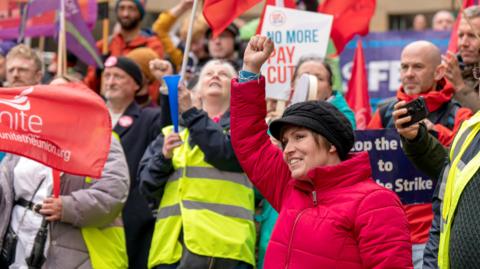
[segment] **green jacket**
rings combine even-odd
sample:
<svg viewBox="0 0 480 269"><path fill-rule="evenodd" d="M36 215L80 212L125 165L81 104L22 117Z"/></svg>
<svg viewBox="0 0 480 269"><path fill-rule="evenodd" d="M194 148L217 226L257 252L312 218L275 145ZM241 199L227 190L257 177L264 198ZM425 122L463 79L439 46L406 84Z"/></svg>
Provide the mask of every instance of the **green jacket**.
<svg viewBox="0 0 480 269"><path fill-rule="evenodd" d="M407 140L401 136L404 152L410 160L418 169L426 174L430 177L439 179L436 189L432 198L432 208L434 213L434 217L429 234L429 239L424 250L423 265L423 269L437 269L438 254L440 234L440 229L441 215L440 210L442 202L439 194L442 183L440 181L445 167L446 167L448 160L448 150L441 145L439 141L429 133L424 125L420 124L419 133L415 139L411 140Z"/></svg>
<svg viewBox="0 0 480 269"><path fill-rule="evenodd" d="M441 145L439 141L429 133L424 125L420 123L420 128L417 137L413 140L408 140L401 136L404 151L406 155L415 166L418 169L434 179L439 177L445 165L446 161L448 161L448 149Z"/></svg>

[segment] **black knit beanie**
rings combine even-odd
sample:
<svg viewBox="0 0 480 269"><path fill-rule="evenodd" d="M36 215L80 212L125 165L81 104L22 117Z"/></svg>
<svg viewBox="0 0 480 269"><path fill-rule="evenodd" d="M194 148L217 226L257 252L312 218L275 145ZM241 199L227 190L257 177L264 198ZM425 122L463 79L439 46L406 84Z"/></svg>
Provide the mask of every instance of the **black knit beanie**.
<svg viewBox="0 0 480 269"><path fill-rule="evenodd" d="M121 56L120 57L110 56L105 62L104 66L106 67L104 68L112 67L116 67L121 69L127 73L130 77L132 77L139 87L139 90L143 85L143 77L142 72L139 66L132 60L128 58Z"/></svg>
<svg viewBox="0 0 480 269"><path fill-rule="evenodd" d="M286 125L293 125L307 128L323 136L332 144L336 147L339 156L341 160L345 160L354 143L354 134L351 123L349 121L335 106L325 101L307 101L292 105L285 110L281 118L273 121L269 126L269 130L273 137L280 141L281 139L280 135L283 127Z"/></svg>

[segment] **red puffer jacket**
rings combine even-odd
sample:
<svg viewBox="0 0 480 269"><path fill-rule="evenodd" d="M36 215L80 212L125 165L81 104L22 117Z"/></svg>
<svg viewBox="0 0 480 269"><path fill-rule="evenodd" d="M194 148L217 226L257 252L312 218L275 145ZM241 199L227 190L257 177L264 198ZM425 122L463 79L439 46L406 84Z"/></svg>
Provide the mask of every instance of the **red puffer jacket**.
<svg viewBox="0 0 480 269"><path fill-rule="evenodd" d="M307 173L311 181L293 180L280 150L270 143L264 118L266 114L265 93L265 82L263 78L259 81L251 81L243 83L232 81L231 121L232 144L242 167L254 184L279 213L279 217L267 250L264 269L289 268L293 269L326 268L412 268L411 244L408 223L400 202L394 193L378 185L372 179L367 153L351 154L348 159L335 166L318 167Z"/></svg>

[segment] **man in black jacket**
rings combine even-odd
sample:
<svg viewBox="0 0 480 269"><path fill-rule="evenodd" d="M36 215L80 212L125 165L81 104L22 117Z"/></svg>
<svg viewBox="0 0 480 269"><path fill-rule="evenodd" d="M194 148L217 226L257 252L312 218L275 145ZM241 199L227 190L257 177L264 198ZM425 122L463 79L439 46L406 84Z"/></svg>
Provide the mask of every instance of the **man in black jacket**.
<svg viewBox="0 0 480 269"><path fill-rule="evenodd" d="M109 57L105 63L105 69L102 76L102 93L104 97L112 119L113 130L119 137L125 153L129 169L131 179L129 196L123 211L123 218L126 235L127 249L129 260L129 268L147 268L147 261L151 238L155 221L147 200L139 193L136 175L138 165L145 150L149 144L161 132L162 125L159 108L141 108L135 100L136 93L142 88L144 81L142 72L138 65L130 59L125 57Z"/></svg>

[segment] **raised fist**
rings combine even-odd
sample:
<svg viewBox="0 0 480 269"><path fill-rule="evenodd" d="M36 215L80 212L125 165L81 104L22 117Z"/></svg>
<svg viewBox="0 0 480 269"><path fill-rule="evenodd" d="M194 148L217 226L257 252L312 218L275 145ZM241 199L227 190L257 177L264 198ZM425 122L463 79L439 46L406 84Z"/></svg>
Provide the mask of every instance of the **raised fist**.
<svg viewBox="0 0 480 269"><path fill-rule="evenodd" d="M271 39L264 36L256 35L251 38L244 53L244 57L243 70L251 72L256 74L260 73L260 68L267 60L270 56L274 49L274 44Z"/></svg>
<svg viewBox="0 0 480 269"><path fill-rule="evenodd" d="M154 75L157 80L161 80L165 75L172 75L173 73L173 69L172 65L169 61L165 60L158 59L154 59L149 62L149 67L152 74Z"/></svg>

